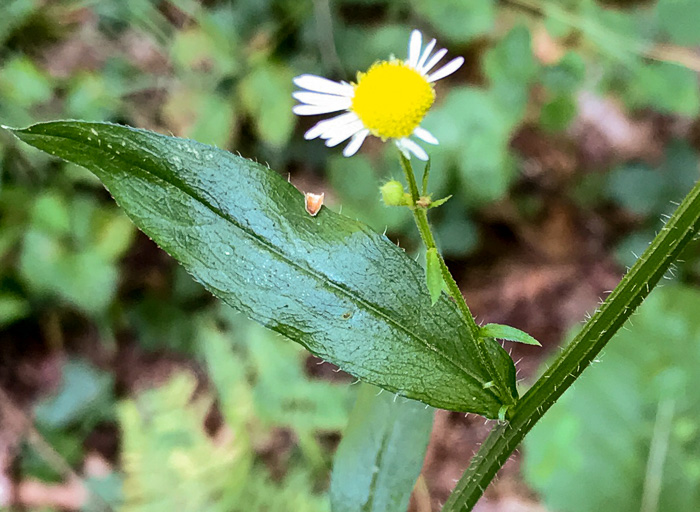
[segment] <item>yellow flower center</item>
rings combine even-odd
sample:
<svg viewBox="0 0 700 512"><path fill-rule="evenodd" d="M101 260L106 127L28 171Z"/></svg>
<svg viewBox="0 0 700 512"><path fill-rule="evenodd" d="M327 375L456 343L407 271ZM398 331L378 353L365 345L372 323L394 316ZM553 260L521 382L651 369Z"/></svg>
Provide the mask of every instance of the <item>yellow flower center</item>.
<svg viewBox="0 0 700 512"><path fill-rule="evenodd" d="M350 109L360 118L366 128L374 135L383 139L408 137L420 123L434 102L435 92L432 85L417 71L400 60L379 61L372 65L366 73L358 73L358 81L355 87L354 95Z"/></svg>

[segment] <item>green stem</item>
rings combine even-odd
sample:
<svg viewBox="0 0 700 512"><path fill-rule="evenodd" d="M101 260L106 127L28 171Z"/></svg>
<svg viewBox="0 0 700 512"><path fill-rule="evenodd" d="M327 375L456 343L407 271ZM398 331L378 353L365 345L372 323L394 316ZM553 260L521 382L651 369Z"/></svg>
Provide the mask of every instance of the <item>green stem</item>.
<svg viewBox="0 0 700 512"><path fill-rule="evenodd" d="M575 338L563 351L552 366L543 374L515 406L510 421L495 426L477 453L444 506L442 512L462 512L471 510L495 475L524 437L555 402L573 383L632 314L663 276L682 251L700 230L700 181L693 188L661 231L608 298Z"/></svg>
<svg viewBox="0 0 700 512"><path fill-rule="evenodd" d="M508 387L495 367L488 353L485 345L479 336L479 328L458 286L439 251L437 251L442 276L447 286L450 296L452 296L460 310L477 345L481 361L491 377L498 386L499 395L506 405L513 405L515 400L508 391ZM436 249L436 243L428 221L426 209L417 206L419 194L414 172L410 162L404 155L400 153L401 164L409 187L409 191L412 199L412 209L415 221L422 239L427 249Z"/></svg>
<svg viewBox="0 0 700 512"><path fill-rule="evenodd" d="M427 209L415 206L420 197L414 173L410 161L400 153L401 162L408 185L412 200L412 209L415 220L422 239L427 249L432 249L437 248L436 243L427 218ZM457 284L449 270L441 254L438 252L439 260L443 277L447 285L450 294L455 300L457 304L464 316L474 337L478 337L479 328L475 321Z"/></svg>

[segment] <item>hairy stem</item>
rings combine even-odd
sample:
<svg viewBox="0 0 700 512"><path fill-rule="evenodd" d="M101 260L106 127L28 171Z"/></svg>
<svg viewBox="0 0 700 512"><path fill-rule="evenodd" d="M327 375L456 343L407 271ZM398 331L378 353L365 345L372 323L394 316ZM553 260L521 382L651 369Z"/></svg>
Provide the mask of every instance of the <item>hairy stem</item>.
<svg viewBox="0 0 700 512"><path fill-rule="evenodd" d="M447 286L449 294L455 301L467 323L473 337L477 344L481 361L491 377L498 386L498 390L503 392L498 394L506 405L514 405L515 399L506 391L508 387L496 369L484 344L479 338L479 328L456 282L439 251L437 253L442 276ZM437 248L435 240L427 218L427 210L418 206L419 194L416 179L410 162L404 155L400 154L401 164L409 187L409 191L412 199L412 209L415 221L424 244L428 250Z"/></svg>
<svg viewBox="0 0 700 512"><path fill-rule="evenodd" d="M415 221L423 241L427 249L433 249L437 247L436 243L427 218L427 209L415 206L420 197L413 169L409 160L401 154L401 163L409 188L412 200L412 209ZM441 254L438 251L438 256L442 273L450 294L455 300L457 304L464 316L474 337L478 337L479 328L457 284L449 270Z"/></svg>
<svg viewBox="0 0 700 512"><path fill-rule="evenodd" d="M524 437L555 402L573 383L648 295L686 246L697 234L700 229L700 183L697 183L686 197L665 226L608 298L575 338L563 351L552 366L543 374L515 406L510 421L495 426L477 453L444 506L442 512L461 512L471 510L495 475Z"/></svg>

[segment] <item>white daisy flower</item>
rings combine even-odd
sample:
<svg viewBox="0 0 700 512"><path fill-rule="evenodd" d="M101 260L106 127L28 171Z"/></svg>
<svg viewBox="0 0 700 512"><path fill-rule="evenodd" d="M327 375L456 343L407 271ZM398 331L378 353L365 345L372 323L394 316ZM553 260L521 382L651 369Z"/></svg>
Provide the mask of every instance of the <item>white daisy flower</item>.
<svg viewBox="0 0 700 512"><path fill-rule="evenodd" d="M420 124L435 100L434 82L454 73L464 62L464 57L457 57L435 71L430 72L447 53L447 49L441 49L431 55L436 43L434 38L423 49L421 32L415 29L410 36L407 61L392 59L376 62L366 72L357 74L357 83L337 82L318 76L306 74L294 78L294 83L303 90L294 92L292 96L301 103L293 107L293 112L298 115L316 115L337 112L343 112L332 118L321 121L305 133L304 137L309 140L321 137L329 148L351 139L342 152L348 158L357 152L369 134L385 140L392 139L403 153L409 158L411 153L421 160L427 160L428 156L424 149L410 137L414 136L429 144L438 144L438 140Z"/></svg>

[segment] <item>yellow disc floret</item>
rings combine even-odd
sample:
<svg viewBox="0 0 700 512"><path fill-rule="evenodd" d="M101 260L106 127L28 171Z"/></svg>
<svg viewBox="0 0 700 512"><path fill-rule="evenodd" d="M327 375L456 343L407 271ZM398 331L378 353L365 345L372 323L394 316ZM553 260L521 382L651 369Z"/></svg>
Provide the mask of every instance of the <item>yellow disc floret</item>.
<svg viewBox="0 0 700 512"><path fill-rule="evenodd" d="M420 123L434 102L435 92L432 85L417 71L400 60L379 61L371 66L366 73L358 73L358 81L355 87L354 95L350 109L358 116L366 128L374 135L383 139L408 137Z"/></svg>

